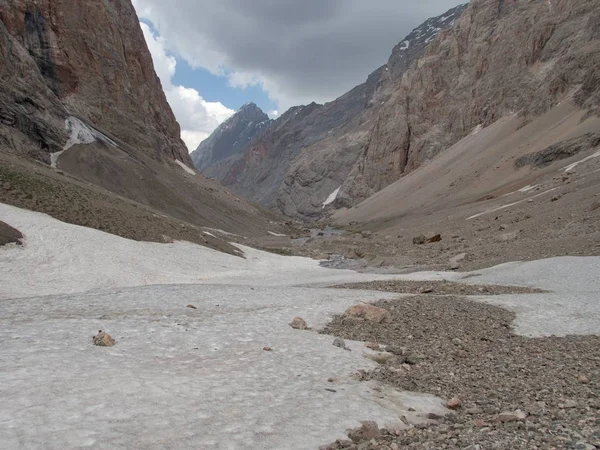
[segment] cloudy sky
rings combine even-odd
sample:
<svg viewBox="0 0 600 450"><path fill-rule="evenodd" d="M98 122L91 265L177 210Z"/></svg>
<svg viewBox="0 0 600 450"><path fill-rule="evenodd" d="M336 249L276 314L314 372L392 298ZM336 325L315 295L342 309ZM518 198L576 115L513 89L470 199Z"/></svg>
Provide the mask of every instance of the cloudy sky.
<svg viewBox="0 0 600 450"><path fill-rule="evenodd" d="M221 123L243 104L253 101L273 117L294 105L332 100L366 79L367 75L386 61L394 45L428 17L439 15L464 1L454 0L151 0L133 0L159 76L170 104L182 128L182 137L191 151Z"/></svg>

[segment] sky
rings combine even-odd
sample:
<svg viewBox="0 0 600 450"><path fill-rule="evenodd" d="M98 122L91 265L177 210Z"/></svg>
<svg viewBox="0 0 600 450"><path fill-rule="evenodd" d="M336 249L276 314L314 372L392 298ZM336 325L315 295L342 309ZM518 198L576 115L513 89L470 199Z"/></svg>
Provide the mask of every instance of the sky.
<svg viewBox="0 0 600 450"><path fill-rule="evenodd" d="M168 100L182 129L182 138L191 152L218 126L245 103L254 102L273 118L294 105L331 101L365 80L370 73L386 61L395 45L427 18L439 15L464 1L454 0L163 0L133 0L157 72Z"/></svg>

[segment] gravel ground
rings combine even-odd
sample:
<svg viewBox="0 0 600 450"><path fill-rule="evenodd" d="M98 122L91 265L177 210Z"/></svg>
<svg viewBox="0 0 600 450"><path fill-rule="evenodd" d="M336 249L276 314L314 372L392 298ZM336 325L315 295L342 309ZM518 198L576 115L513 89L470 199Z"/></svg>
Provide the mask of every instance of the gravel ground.
<svg viewBox="0 0 600 450"><path fill-rule="evenodd" d="M379 436L363 438L355 436L356 442L340 441L323 448L383 449L406 448L431 449L579 449L592 450L600 447L600 336L580 336L529 338L515 335L510 331L515 315L505 309L453 296L418 295L390 301L382 301L377 305L390 311L393 319L389 324L347 323L338 317L322 332L348 339L375 342L386 346L396 356L372 372L363 372L358 375L361 379L381 381L405 390L431 393L447 399L460 398L460 404L448 417L434 417L431 424L415 427L406 431L381 430Z"/></svg>
<svg viewBox="0 0 600 450"><path fill-rule="evenodd" d="M332 287L344 289L359 289L411 294L452 295L494 295L517 294L542 293L543 290L524 287L491 285L470 285L446 281L423 281L401 280L392 280L388 281L377 281L339 285Z"/></svg>

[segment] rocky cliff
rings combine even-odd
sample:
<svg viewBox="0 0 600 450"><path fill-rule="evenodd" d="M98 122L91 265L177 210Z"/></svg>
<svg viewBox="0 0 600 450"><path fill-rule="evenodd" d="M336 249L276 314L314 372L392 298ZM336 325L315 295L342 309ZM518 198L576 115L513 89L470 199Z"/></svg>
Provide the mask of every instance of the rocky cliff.
<svg viewBox="0 0 600 450"><path fill-rule="evenodd" d="M191 155L192 161L197 168L208 176L213 176L210 170L215 164L229 157L245 152L248 147L252 145L256 137L262 134L268 125L270 121L269 117L254 103L248 103L240 108L234 115L224 122L213 132L209 138L203 141Z"/></svg>
<svg viewBox="0 0 600 450"><path fill-rule="evenodd" d="M194 171L188 151L180 138L180 128L168 104L155 70L137 16L130 0L79 1L75 0L0 0L0 202L47 213L62 220L108 231L130 238L146 240L164 240L163 234L234 251L228 244L202 233L197 227L209 227L246 235L266 235L268 229L278 233L275 216L242 200Z"/></svg>
<svg viewBox="0 0 600 450"><path fill-rule="evenodd" d="M250 199L290 216L305 217L319 217L332 202L327 201L348 176L368 141L370 131L381 107L390 97L395 87L410 64L422 55L426 47L440 31L450 26L462 12L466 6L459 6L438 17L431 18L410 33L393 51L388 63L374 71L366 81L332 102L322 105L316 103L292 108L268 126L245 150L202 169L226 186ZM350 204L354 201L343 191L335 197L337 205Z"/></svg>
<svg viewBox="0 0 600 450"><path fill-rule="evenodd" d="M163 161L177 159L191 165L188 153L179 136L180 130L163 92L141 30L137 16L130 0L112 0L93 2L83 2L71 0L0 0L0 113L1 121L0 138L5 151L26 152L44 161L49 161L49 153L61 150L67 141L65 118L74 116L112 137L116 138L148 156Z"/></svg>
<svg viewBox="0 0 600 450"><path fill-rule="evenodd" d="M600 10L597 0L551 0L543 2L532 0L474 0L453 27L443 32L431 42L425 53L403 76L402 80L382 109L369 135L369 141L342 188L354 201L363 199L393 182L467 135L488 126L504 116L519 114L528 121L540 115L564 99L572 98L579 107L597 111L599 98L600 72Z"/></svg>

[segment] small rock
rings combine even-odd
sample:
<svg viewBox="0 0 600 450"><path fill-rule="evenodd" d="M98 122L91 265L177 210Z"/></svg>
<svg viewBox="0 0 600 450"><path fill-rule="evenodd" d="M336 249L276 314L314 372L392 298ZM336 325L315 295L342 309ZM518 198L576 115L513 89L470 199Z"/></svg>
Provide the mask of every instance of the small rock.
<svg viewBox="0 0 600 450"><path fill-rule="evenodd" d="M114 346L116 342L110 335L111 334L106 333L101 330L99 330L98 334L94 336L93 337L93 344L97 346L110 347Z"/></svg>
<svg viewBox="0 0 600 450"><path fill-rule="evenodd" d="M422 244L439 242L443 239L439 233L425 233L427 234L422 234L417 236L413 238L413 244L416 245L422 245Z"/></svg>
<svg viewBox="0 0 600 450"><path fill-rule="evenodd" d="M557 194L559 195L554 196L551 198L551 202L555 202L562 198L562 194Z"/></svg>
<svg viewBox="0 0 600 450"><path fill-rule="evenodd" d="M578 405L576 401L572 400L566 400L565 402L558 405L560 409L567 409L576 408Z"/></svg>
<svg viewBox="0 0 600 450"><path fill-rule="evenodd" d="M383 352L372 353L374 354L368 353L363 354L368 358L378 363L379 364L384 364L392 358L395 356L390 353L384 352Z"/></svg>
<svg viewBox="0 0 600 450"><path fill-rule="evenodd" d="M499 229L500 231L504 231L504 230L508 229L508 225L504 224L500 224Z"/></svg>
<svg viewBox="0 0 600 450"><path fill-rule="evenodd" d="M195 305L189 304L185 307L192 309L197 309L197 307L193 306Z"/></svg>
<svg viewBox="0 0 600 450"><path fill-rule="evenodd" d="M398 444L394 443L393 443L391 444L390 445L390 450L399 450L399 448Z"/></svg>
<svg viewBox="0 0 600 450"><path fill-rule="evenodd" d="M299 317L295 317L289 325L294 329L301 330L305 330L308 328L307 324L303 318Z"/></svg>
<svg viewBox="0 0 600 450"><path fill-rule="evenodd" d="M336 337L338 338L335 338L332 344L334 346L344 349L346 349L346 345L344 340L342 338Z"/></svg>
<svg viewBox="0 0 600 450"><path fill-rule="evenodd" d="M594 201L591 206L590 211L592 211L592 212L597 210L600 209L600 201Z"/></svg>
<svg viewBox="0 0 600 450"><path fill-rule="evenodd" d="M273 351L272 350L272 349L273 348L267 346L263 347L263 350L269 352Z"/></svg>
<svg viewBox="0 0 600 450"><path fill-rule="evenodd" d="M161 235L161 243L169 244L174 242L172 238L170 236L166 235L162 234L164 235Z"/></svg>
<svg viewBox="0 0 600 450"><path fill-rule="evenodd" d="M367 304L363 304L357 305L351 307L346 310L342 317L343 320L352 321L365 321L377 323L389 323L391 320L391 314L387 310Z"/></svg>
<svg viewBox="0 0 600 450"><path fill-rule="evenodd" d="M516 232L513 232L505 233L497 237L497 241L500 242L507 242L514 241L518 239L518 232L514 231Z"/></svg>
<svg viewBox="0 0 600 450"><path fill-rule="evenodd" d="M425 288L420 291L421 294L426 294L434 292L432 288Z"/></svg>
<svg viewBox="0 0 600 450"><path fill-rule="evenodd" d="M361 234L363 238L367 239L372 238L372 232L368 231L362 231Z"/></svg>
<svg viewBox="0 0 600 450"><path fill-rule="evenodd" d="M527 202L529 203L533 203L534 201L534 199L528 199Z"/></svg>
<svg viewBox="0 0 600 450"><path fill-rule="evenodd" d="M503 423L507 423L521 421L526 420L527 414L521 410L517 410L513 412L504 412L498 415L495 419L495 421Z"/></svg>
<svg viewBox="0 0 600 450"><path fill-rule="evenodd" d="M573 448L575 450L596 450L596 448L595 446L582 441L578 441Z"/></svg>
<svg viewBox="0 0 600 450"><path fill-rule="evenodd" d="M446 405L449 409L453 409L453 410L458 408L462 405L462 401L457 397L454 397L447 402Z"/></svg>
<svg viewBox="0 0 600 450"><path fill-rule="evenodd" d="M580 375L578 378L578 381L583 384L588 384L590 380L589 379L589 378L584 375Z"/></svg>
<svg viewBox="0 0 600 450"><path fill-rule="evenodd" d="M377 343L369 342L365 344L365 347L375 351L379 351L381 350L380 346Z"/></svg>
<svg viewBox="0 0 600 450"><path fill-rule="evenodd" d="M359 442L368 440L376 438L380 436L380 431L376 422L372 421L363 421L361 427L351 430L347 435L355 442Z"/></svg>

